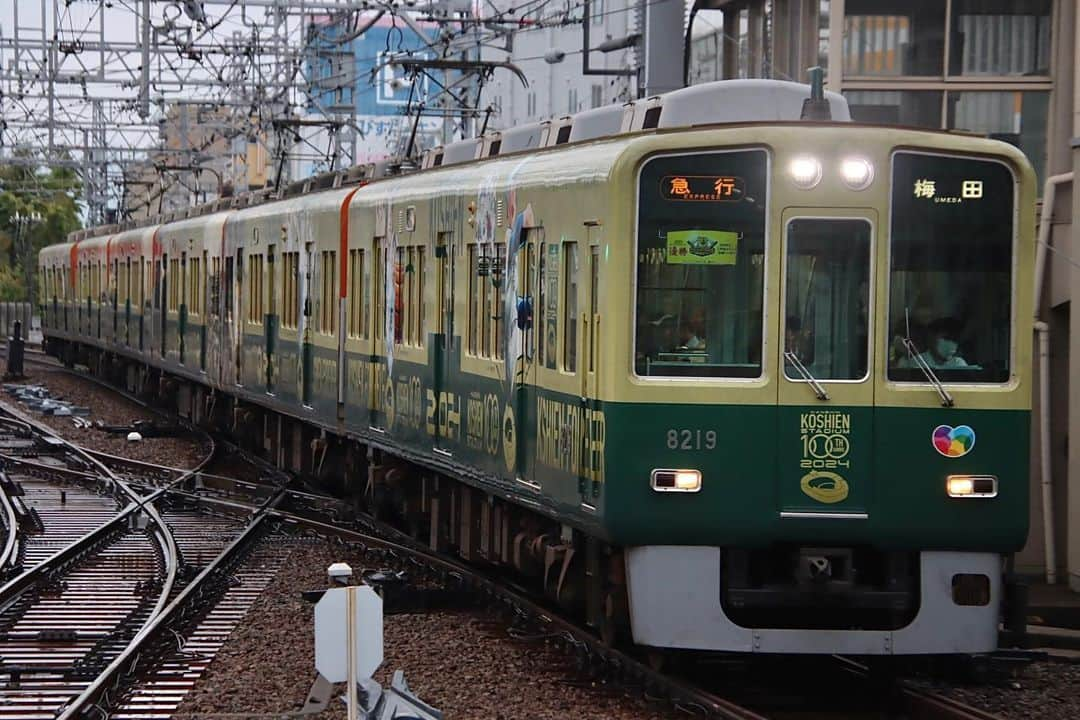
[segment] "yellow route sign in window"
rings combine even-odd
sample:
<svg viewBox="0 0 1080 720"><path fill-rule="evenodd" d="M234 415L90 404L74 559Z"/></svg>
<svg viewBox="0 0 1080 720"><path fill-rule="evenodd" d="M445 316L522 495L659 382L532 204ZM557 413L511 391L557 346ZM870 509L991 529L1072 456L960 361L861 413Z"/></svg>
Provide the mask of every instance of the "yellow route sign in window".
<svg viewBox="0 0 1080 720"><path fill-rule="evenodd" d="M687 230L683 231L669 231L666 237L668 264L736 265L738 242L738 233L731 231L709 230Z"/></svg>

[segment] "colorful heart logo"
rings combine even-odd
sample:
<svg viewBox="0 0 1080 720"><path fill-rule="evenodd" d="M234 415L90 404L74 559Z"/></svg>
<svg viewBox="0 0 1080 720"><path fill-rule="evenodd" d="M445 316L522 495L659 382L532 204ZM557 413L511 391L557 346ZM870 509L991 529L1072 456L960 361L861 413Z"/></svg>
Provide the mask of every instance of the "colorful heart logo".
<svg viewBox="0 0 1080 720"><path fill-rule="evenodd" d="M939 425L934 430L932 436L932 443L937 452L943 456L951 458L962 457L973 450L976 440L976 435L973 429L966 425L954 427L947 425Z"/></svg>

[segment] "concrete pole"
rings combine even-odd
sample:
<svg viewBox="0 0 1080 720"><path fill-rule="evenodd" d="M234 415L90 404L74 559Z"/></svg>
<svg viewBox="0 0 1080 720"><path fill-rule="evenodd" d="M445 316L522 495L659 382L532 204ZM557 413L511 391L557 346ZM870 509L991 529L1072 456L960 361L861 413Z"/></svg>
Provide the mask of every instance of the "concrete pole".
<svg viewBox="0 0 1080 720"><path fill-rule="evenodd" d="M643 35L644 47L644 98L678 89L683 86L682 71L683 44L685 39L684 26L685 4L679 0L660 0L656 2L648 2L645 6L645 26Z"/></svg>

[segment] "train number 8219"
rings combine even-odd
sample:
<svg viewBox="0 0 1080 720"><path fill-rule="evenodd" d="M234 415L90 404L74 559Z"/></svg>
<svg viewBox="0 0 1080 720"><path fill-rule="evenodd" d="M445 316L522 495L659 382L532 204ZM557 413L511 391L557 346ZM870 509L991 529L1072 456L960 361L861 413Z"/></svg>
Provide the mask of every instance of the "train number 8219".
<svg viewBox="0 0 1080 720"><path fill-rule="evenodd" d="M716 448L717 442L717 434L716 430L686 429L669 429L666 434L667 448L674 450L711 450Z"/></svg>

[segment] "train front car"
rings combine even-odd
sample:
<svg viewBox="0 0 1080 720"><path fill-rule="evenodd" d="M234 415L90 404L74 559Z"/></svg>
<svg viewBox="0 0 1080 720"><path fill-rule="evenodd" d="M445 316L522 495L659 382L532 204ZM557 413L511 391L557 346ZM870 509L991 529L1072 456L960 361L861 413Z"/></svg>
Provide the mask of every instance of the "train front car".
<svg viewBox="0 0 1080 720"><path fill-rule="evenodd" d="M1027 533L1035 178L1023 155L1004 143L960 135L846 125L788 124L662 134L639 140L622 165L620 188L633 189L633 252L612 260L611 273L629 278L624 314L611 323L630 330L619 349L628 369L606 404L606 520L614 542L624 546L631 622L635 643L656 647L755 652L885 654L970 653L994 650L1003 593L1002 558L1023 546Z"/></svg>

